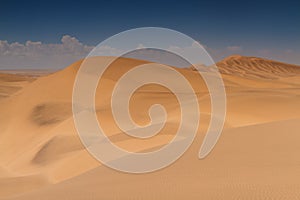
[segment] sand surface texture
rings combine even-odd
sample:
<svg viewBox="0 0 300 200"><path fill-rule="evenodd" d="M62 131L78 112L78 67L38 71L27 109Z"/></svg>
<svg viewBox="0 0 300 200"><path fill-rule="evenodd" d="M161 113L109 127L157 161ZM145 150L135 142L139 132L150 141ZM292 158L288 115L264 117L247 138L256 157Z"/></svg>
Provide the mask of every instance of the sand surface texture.
<svg viewBox="0 0 300 200"><path fill-rule="evenodd" d="M227 114L224 129L219 141L209 156L202 160L197 158L210 118L210 98L205 83L193 68L176 69L190 81L197 96L200 107L201 117L197 135L192 145L178 161L166 168L152 173L136 175L115 171L103 165L92 157L83 146L76 132L72 114L72 93L74 81L81 62L77 62L61 71L41 76L31 76L27 74L14 74L0 72L0 199L23 200L42 200L122 199L135 200L150 199L227 199L231 200L238 199L300 199L300 67L259 58L231 56L217 64L224 80L227 96ZM164 87L152 84L139 88L130 100L130 111L136 123L143 125L149 123L148 108L156 102L164 105L168 114L167 123L159 134L147 140L133 138L123 133L114 122L109 101L113 87L123 74L134 67L147 62L133 59L123 58L118 60L105 72L104 77L100 80L95 99L98 119L112 142L128 151L141 152L153 151L168 143L175 135L180 119L180 110L178 102L172 92ZM104 62L107 57L94 58L96 63ZM210 73L208 68L203 68L204 73Z"/></svg>

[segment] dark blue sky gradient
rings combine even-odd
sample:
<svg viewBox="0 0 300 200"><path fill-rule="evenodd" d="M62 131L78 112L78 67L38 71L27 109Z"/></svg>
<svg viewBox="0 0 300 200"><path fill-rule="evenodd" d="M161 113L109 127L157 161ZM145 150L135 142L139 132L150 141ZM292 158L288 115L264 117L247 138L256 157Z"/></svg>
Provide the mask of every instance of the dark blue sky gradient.
<svg viewBox="0 0 300 200"><path fill-rule="evenodd" d="M173 1L65 1L12 1L1 1L0 24L0 40L24 42L28 40L50 43L59 42L62 35L68 34L76 37L85 44L95 45L104 39L119 32L132 28L144 26L159 26L174 29L185 33L206 45L213 48L223 47L232 45L245 46L248 48L279 48L300 50L300 1L183 1L179 2Z"/></svg>

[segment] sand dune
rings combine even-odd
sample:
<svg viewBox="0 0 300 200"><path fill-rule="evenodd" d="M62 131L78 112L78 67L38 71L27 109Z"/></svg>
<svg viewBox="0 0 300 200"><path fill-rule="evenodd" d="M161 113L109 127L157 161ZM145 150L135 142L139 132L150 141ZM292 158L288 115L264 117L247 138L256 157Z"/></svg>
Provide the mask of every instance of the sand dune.
<svg viewBox="0 0 300 200"><path fill-rule="evenodd" d="M268 79L275 79L279 77L289 77L294 76L300 73L299 66L293 65L265 59L254 57L248 57L235 55L227 58L217 63L217 67L218 66L221 73L226 74L232 74L245 77L259 78Z"/></svg>
<svg viewBox="0 0 300 200"><path fill-rule="evenodd" d="M210 119L210 99L204 82L197 72L190 69L178 69L191 83L199 101L201 114L200 127L195 141L189 150L174 164L167 168L150 174L134 175L117 172L102 165L85 150L76 132L72 115L72 92L74 80L81 63L77 62L63 70L46 76L34 77L17 74L0 74L0 107L1 111L0 122L0 199L183 199L300 199L299 155L300 147L298 143L299 139L300 105L300 67L258 58L233 56L217 63L224 79L227 95L227 114L225 128L220 140L210 156L203 160L198 160L197 155ZM173 138L180 119L180 111L174 95L168 89L153 84L141 87L132 97L130 108L133 119L140 124L149 123L148 110L153 103L160 103L165 106L168 114L167 122L160 134L148 140L134 139L124 134L114 122L110 108L109 101L113 87L123 74L134 67L148 62L126 58L122 58L116 61L105 73L98 86L95 100L98 119L109 137L115 144L127 150L138 152L152 151L167 143ZM99 57L91 61L100 64L110 57Z"/></svg>
<svg viewBox="0 0 300 200"><path fill-rule="evenodd" d="M26 75L14 74L9 74L5 71L1 72L0 70L0 100L3 98L8 97L15 93L21 89L28 83L29 83L35 80L35 77L30 76Z"/></svg>

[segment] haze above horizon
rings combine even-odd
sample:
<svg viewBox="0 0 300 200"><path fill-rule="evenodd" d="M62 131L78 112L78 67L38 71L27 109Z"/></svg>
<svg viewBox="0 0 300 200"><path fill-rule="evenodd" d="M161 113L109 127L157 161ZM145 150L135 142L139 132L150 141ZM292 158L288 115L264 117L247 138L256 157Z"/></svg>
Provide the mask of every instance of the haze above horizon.
<svg viewBox="0 0 300 200"><path fill-rule="evenodd" d="M73 62L87 55L92 48L105 39L122 31L134 28L150 26L170 28L185 33L201 43L212 56L216 62L232 54L261 57L300 65L300 28L299 24L300 18L300 2L296 1L266 1L262 2L257 0L248 2L232 1L186 1L178 2L166 1L162 2L158 1L145 2L137 1L66 1L28 1L20 2L14 0L1 3L0 24L0 69L29 68L54 69L66 67Z"/></svg>

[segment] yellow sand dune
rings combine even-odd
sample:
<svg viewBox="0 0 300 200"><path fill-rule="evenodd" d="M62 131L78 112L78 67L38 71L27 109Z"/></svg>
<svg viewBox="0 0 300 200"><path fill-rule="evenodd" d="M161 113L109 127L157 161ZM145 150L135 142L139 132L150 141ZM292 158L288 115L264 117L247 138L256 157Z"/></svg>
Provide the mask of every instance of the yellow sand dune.
<svg viewBox="0 0 300 200"><path fill-rule="evenodd" d="M47 76L35 77L27 77L9 74L0 74L0 107L1 111L0 122L0 199L147 199L300 199L300 156L299 133L300 123L300 70L297 66L251 57L234 56L217 63L224 79L227 95L227 115L224 130L218 143L212 153L203 160L198 160L198 152L210 119L210 98L202 78L192 68L178 69L191 83L199 101L201 116L200 126L196 139L189 150L177 162L166 168L157 172L139 175L134 175L118 172L102 165L89 154L82 144L76 132L72 115L72 89L81 61L75 63L65 69ZM149 123L148 108L156 102L164 105L168 115L167 123L160 134L148 140L135 139L124 134L114 122L109 102L112 90L116 83L123 74L134 67L148 62L121 57L105 73L98 86L95 100L98 119L109 137L115 144L129 151L141 152L152 151L169 142L174 136L180 120L180 111L178 102L173 93L166 88L154 84L140 87L130 100L130 109L133 119L141 125ZM98 57L91 61L99 64L106 62L109 57Z"/></svg>

